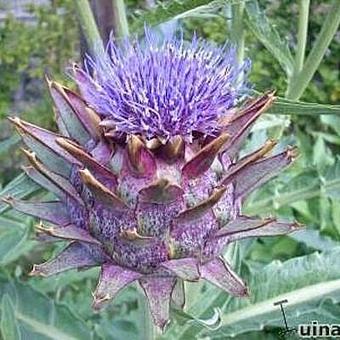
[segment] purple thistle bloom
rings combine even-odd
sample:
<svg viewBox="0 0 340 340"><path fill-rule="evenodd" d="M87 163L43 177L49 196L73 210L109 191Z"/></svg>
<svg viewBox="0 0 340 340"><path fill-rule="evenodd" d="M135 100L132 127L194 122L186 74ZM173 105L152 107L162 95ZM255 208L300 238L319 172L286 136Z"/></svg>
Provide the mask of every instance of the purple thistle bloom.
<svg viewBox="0 0 340 340"><path fill-rule="evenodd" d="M238 159L237 154L257 118L270 106L274 99L273 92L248 101L243 107L236 107L248 90L243 77L250 62L237 65L235 51L227 46L220 48L195 38L188 44L181 39L169 38L160 44L154 35L147 31L144 45L127 41L120 50L111 40L106 53L100 60L88 60L94 72L93 77L87 72L75 66L74 75L83 97L53 81L47 81L54 103L59 134L45 130L16 118L12 120L30 151L24 151L31 165L24 170L30 178L55 195L56 200L45 202L25 202L9 196L6 200L13 208L41 219L48 224L38 226L40 232L48 235L54 241L67 240L70 244L54 258L33 268L32 274L46 276L56 274L66 270L101 266L101 274L94 295L94 308L99 309L132 282L137 281L145 293L155 324L164 329L170 318L169 311L170 303L182 308L186 299L184 281L205 280L233 295L241 297L248 295L247 286L232 269L222 255L231 242L250 237L282 235L294 231L297 224L273 219L253 218L242 214L241 207L243 201L251 192L275 176L293 161L296 152L290 148L273 156L269 155L276 144L272 139L253 153Z"/></svg>
<svg viewBox="0 0 340 340"><path fill-rule="evenodd" d="M216 132L216 123L219 118L226 115L230 109L234 108L244 96L248 89L244 78L250 64L249 59L239 66L235 49L227 44L220 48L212 43L202 41L194 37L191 42L184 41L182 36L178 38L171 36L160 42L155 34L147 29L144 43L125 41L121 49L111 40L107 47L106 55L100 60L87 60L95 75L86 74L92 81L94 86L90 88L84 86L82 82L78 84L85 100L103 117L110 118L115 123L117 131L126 133L141 134L149 139L156 136L166 138L178 135L190 138L193 131L197 131L205 134L212 134Z"/></svg>

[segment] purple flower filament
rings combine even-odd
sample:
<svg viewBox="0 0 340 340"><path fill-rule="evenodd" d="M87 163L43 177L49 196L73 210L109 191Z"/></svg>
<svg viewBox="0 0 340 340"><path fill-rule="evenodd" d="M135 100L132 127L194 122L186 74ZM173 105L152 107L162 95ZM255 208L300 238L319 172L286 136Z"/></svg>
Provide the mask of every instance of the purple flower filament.
<svg viewBox="0 0 340 340"><path fill-rule="evenodd" d="M144 43L125 41L119 48L111 38L105 54L100 60L87 59L95 73L91 76L88 72L87 76L92 78L94 87L86 88L83 84L79 84L81 90L88 103L101 115L114 121L118 132L137 134L141 134L147 138L151 138L156 136L168 139L176 135L180 135L190 139L192 132L196 131L206 134L213 134L216 129L216 122L221 116L225 116L228 110L234 107L244 96L248 88L245 76L250 64L248 59L243 64L238 63L235 49L229 45L219 47L212 43L201 41L195 37L189 42L184 41L183 37L177 38L173 36L167 37L160 44L155 34L146 29L146 34Z"/></svg>

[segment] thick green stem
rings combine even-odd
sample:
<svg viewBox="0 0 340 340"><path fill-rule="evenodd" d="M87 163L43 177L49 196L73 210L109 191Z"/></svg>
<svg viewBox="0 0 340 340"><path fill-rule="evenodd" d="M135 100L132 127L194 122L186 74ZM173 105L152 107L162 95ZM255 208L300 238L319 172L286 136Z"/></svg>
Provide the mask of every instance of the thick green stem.
<svg viewBox="0 0 340 340"><path fill-rule="evenodd" d="M138 301L140 316L140 339L147 340L155 340L157 336L157 330L155 326L154 325L152 318L147 301L147 300L142 290L143 289L138 289Z"/></svg>
<svg viewBox="0 0 340 340"><path fill-rule="evenodd" d="M124 0L112 0L113 11L114 19L114 30L115 36L118 40L119 39L126 37L129 35L129 31L126 13L125 7Z"/></svg>
<svg viewBox="0 0 340 340"><path fill-rule="evenodd" d="M88 0L74 0L78 18L81 28L86 40L89 49L91 53L94 57L100 57L104 53L104 49L102 40L98 29Z"/></svg>
<svg viewBox="0 0 340 340"><path fill-rule="evenodd" d="M331 7L320 32L315 42L311 51L308 56L306 61L303 67L299 73L292 78L291 83L287 91L286 97L293 100L298 100L301 96L305 90L319 66L326 51L333 37L336 32L340 22L340 0L334 0L333 4Z"/></svg>
<svg viewBox="0 0 340 340"><path fill-rule="evenodd" d="M238 60L241 64L244 58L244 54L245 34L243 24L244 2L240 2L240 3L232 5L232 15L231 36L231 41L235 44L237 48L237 52Z"/></svg>
<svg viewBox="0 0 340 340"><path fill-rule="evenodd" d="M304 61L308 30L309 10L310 0L299 0L299 20L298 27L297 44L297 48L295 60L295 65L294 74L296 74L302 70Z"/></svg>

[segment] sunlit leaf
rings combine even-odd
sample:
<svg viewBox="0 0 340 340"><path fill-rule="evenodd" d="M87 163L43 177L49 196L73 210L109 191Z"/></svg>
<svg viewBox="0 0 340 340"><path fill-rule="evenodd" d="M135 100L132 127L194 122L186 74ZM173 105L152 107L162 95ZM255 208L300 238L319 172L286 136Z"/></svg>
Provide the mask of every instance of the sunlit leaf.
<svg viewBox="0 0 340 340"><path fill-rule="evenodd" d="M168 21L194 15L196 12L201 13L205 11L210 13L219 10L227 1L221 0L176 0L172 1L164 2L160 3L151 9L135 13L134 19L131 23L131 30L136 31L141 30L144 26L146 24L150 26L154 26ZM227 2L234 2L232 0Z"/></svg>
<svg viewBox="0 0 340 340"><path fill-rule="evenodd" d="M340 255L340 248L338 247L321 254L317 253L292 259L282 263L277 261L254 271L247 281L251 293L250 298L231 298L224 306L221 327L214 331L209 331L197 325L187 324L183 326L177 339L195 338L198 334L203 337L208 336L215 339L224 339L230 336L234 337L247 331L262 330L266 326L284 327L280 308L274 305L275 302L285 299L289 300L285 307L288 323L293 327L304 321L307 316L313 315L319 320L324 320L328 317L336 318L339 308L330 308L330 302L335 303L340 302L340 265L338 259ZM205 299L207 294L210 298L210 302L205 305L208 310L219 296L223 298L222 294L209 290L201 295L201 299ZM188 313L200 318L200 312L190 308ZM334 314L330 313L332 309Z"/></svg>
<svg viewBox="0 0 340 340"><path fill-rule="evenodd" d="M24 198L28 197L39 190L40 190L40 186L39 186L29 178L26 174L22 173L5 186L0 192L0 199L7 196L12 196L18 198ZM0 200L0 214L7 210L9 208L8 205Z"/></svg>
<svg viewBox="0 0 340 340"><path fill-rule="evenodd" d="M247 15L246 18L246 22L249 28L252 32L257 38L268 50L277 60L285 71L288 76L292 74L293 68L293 58L288 46L287 41L284 41L280 36L278 32L270 22L264 13L260 8L257 0L253 0L245 2L245 7Z"/></svg>
<svg viewBox="0 0 340 340"><path fill-rule="evenodd" d="M325 124L331 128L340 136L340 114L338 115L333 115L321 116L321 122ZM340 106L338 112L340 113Z"/></svg>
<svg viewBox="0 0 340 340"><path fill-rule="evenodd" d="M327 105L323 104L311 103L297 101L293 101L278 97L272 106L265 112L275 114L300 115L312 115L310 116L327 115L336 114L340 115L340 105Z"/></svg>
<svg viewBox="0 0 340 340"><path fill-rule="evenodd" d="M17 325L20 336L13 339L51 339L60 340L91 339L92 335L86 324L65 305L56 303L51 299L36 291L28 285L12 281L6 281L3 277L0 280L0 293L3 297L5 293L9 298L12 304L5 302L6 308L11 310L12 316Z"/></svg>
<svg viewBox="0 0 340 340"><path fill-rule="evenodd" d="M22 255L27 252L33 247L35 243L33 240L29 240L30 232L30 227L32 219L27 217L21 220L9 217L0 216L0 264L3 265L8 264L16 260Z"/></svg>
<svg viewBox="0 0 340 340"><path fill-rule="evenodd" d="M287 184L281 190L277 190L275 194L260 198L253 197L247 203L245 207L245 212L250 215L263 214L275 211L281 207L292 204L292 203L313 198L322 195L338 199L340 198L340 164L339 159L334 165L325 170L324 176L319 176L315 173L302 173L295 177Z"/></svg>
<svg viewBox="0 0 340 340"><path fill-rule="evenodd" d="M19 143L20 138L18 135L14 135L4 140L0 141L0 156L6 155L7 152L14 146Z"/></svg>
<svg viewBox="0 0 340 340"><path fill-rule="evenodd" d="M14 339L20 339L20 333L17 321L15 317L15 310L12 302L8 294L6 294L2 297L1 310L1 314L0 331L3 339L9 339L7 340Z"/></svg>
<svg viewBox="0 0 340 340"><path fill-rule="evenodd" d="M307 228L303 230L301 230L293 233L288 237L292 238L297 241L303 243L307 246L312 248L318 250L326 251L338 246L340 246L340 243L333 240L331 238L322 236L318 230L313 230L311 229Z"/></svg>
<svg viewBox="0 0 340 340"><path fill-rule="evenodd" d="M324 311L321 307L324 302L329 299L334 303L340 302L340 270L338 258L340 254L340 248L335 248L330 251L321 254L317 253L292 259L282 263L278 262L274 262L265 267L250 277L249 285L251 293L251 299L234 299L226 306L224 316L222 320L222 325L217 331L210 335L217 339L221 336L233 335L252 330L259 330L268 325L282 327L283 323L281 312L278 306L274 306L274 302L287 299L288 303L285 307L288 323L293 327L295 327L304 320L304 313L314 313L317 315L327 315L328 311Z"/></svg>

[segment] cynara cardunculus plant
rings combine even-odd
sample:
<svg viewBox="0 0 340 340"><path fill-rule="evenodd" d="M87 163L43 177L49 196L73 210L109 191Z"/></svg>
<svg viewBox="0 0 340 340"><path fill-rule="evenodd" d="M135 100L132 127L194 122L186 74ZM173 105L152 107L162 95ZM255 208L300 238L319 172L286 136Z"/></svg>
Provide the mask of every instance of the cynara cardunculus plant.
<svg viewBox="0 0 340 340"><path fill-rule="evenodd" d="M47 276L70 269L101 266L101 274L94 295L94 308L100 308L128 284L137 281L145 292L155 324L163 329L168 322L170 302L182 307L184 303L184 281L206 280L233 295L241 297L248 295L247 286L235 273L222 256L230 243L243 238L285 234L296 229L296 223L278 222L275 218L261 219L241 215L241 205L246 196L291 163L295 151L290 148L273 156L267 156L276 144L271 139L260 149L238 160L237 154L255 120L270 106L274 99L273 93L269 92L257 98L247 99L249 88L245 79L249 62L238 64L234 49L227 46L221 48L195 38L190 42L172 37L160 42L147 29L144 43L127 42L119 47L111 40L103 57L87 60L85 70L74 65L73 76L79 88L80 95L50 80L48 84L54 103L59 133L50 132L16 118L11 119L30 151L24 151L30 163L25 169L28 176L55 195L59 200L44 202L25 202L9 197L6 201L18 210L49 222L38 226L39 231L48 235L49 240L69 240L69 245L52 260L35 266L31 274Z"/></svg>

